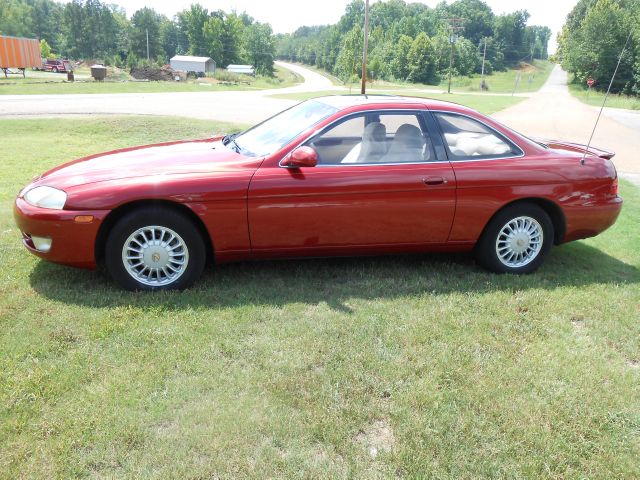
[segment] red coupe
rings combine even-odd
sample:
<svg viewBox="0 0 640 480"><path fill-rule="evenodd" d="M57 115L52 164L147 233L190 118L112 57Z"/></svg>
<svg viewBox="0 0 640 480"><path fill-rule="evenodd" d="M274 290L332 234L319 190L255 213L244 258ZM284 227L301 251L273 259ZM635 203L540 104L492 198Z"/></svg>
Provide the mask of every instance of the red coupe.
<svg viewBox="0 0 640 480"><path fill-rule="evenodd" d="M303 102L242 133L201 140L167 143L123 149L82 158L44 173L19 193L15 205L15 217L27 249L45 260L89 269L103 263L115 280L127 289L151 290L188 287L199 277L209 257L218 262L253 259L439 251L474 251L478 263L495 272L530 273L540 266L552 245L597 235L615 222L622 205L611 153L590 147L583 160L584 146L569 143L534 141L464 106L428 99L376 96L329 96Z"/></svg>

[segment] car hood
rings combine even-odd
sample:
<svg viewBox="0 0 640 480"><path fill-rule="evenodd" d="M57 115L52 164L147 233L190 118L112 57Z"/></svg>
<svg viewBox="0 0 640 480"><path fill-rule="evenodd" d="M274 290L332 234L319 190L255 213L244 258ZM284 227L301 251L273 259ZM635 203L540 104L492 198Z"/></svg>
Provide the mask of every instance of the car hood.
<svg viewBox="0 0 640 480"><path fill-rule="evenodd" d="M218 137L211 139L165 143L121 149L85 157L57 167L45 173L34 181L32 185L46 185L62 189L92 183L138 177L164 175L175 175L201 173L205 174L240 169L256 169L260 159L241 155L224 146Z"/></svg>

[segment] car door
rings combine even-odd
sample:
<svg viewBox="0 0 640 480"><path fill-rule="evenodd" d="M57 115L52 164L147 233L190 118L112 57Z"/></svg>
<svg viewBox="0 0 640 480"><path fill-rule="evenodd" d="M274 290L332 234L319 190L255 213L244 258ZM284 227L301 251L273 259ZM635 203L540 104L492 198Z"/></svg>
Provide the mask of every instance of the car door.
<svg viewBox="0 0 640 480"><path fill-rule="evenodd" d="M353 114L330 125L304 143L316 149L319 159L318 166L294 169L282 168L277 163L264 165L255 174L250 185L248 197L248 212L252 252L281 250L310 255L340 249L350 249L357 253L359 247L381 248L406 245L423 245L446 242L454 216L456 197L455 177L451 166L434 147L426 127L425 116L419 111L379 111ZM404 150L398 147L401 132L412 131L416 142L418 134L422 139L422 151ZM376 146L363 139L367 126L373 123L383 124L386 131L383 137L379 126ZM341 155L343 160L351 158L349 164L338 161ZM352 150L363 151L359 158ZM379 147L382 141L385 152Z"/></svg>

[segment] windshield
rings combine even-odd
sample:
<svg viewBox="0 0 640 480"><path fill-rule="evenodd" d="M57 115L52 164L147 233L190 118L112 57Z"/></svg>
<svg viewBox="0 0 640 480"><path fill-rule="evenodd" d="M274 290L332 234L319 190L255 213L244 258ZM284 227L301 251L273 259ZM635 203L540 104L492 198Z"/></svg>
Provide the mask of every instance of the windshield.
<svg viewBox="0 0 640 480"><path fill-rule="evenodd" d="M257 156L268 155L275 152L285 146L297 136L323 119L336 112L336 108L314 100L310 100L299 104L284 111L256 126L234 137L235 143L242 153Z"/></svg>

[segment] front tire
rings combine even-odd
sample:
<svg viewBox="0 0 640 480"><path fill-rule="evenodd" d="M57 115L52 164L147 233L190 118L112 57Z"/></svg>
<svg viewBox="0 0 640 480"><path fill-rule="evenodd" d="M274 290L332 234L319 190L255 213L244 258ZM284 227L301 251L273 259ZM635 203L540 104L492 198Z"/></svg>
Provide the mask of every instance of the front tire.
<svg viewBox="0 0 640 480"><path fill-rule="evenodd" d="M167 208L149 207L135 210L122 217L115 225L108 235L105 254L106 268L117 283L127 290L179 290L189 287L201 276L206 260L206 252L204 242L196 226L187 218L179 213Z"/></svg>
<svg viewBox="0 0 640 480"><path fill-rule="evenodd" d="M507 273L522 274L531 273L538 269L549 252L553 243L554 233L553 224L548 214L540 207L534 204L523 203L508 206L494 216L487 226L476 246L475 255L478 263L487 269L497 273Z"/></svg>

